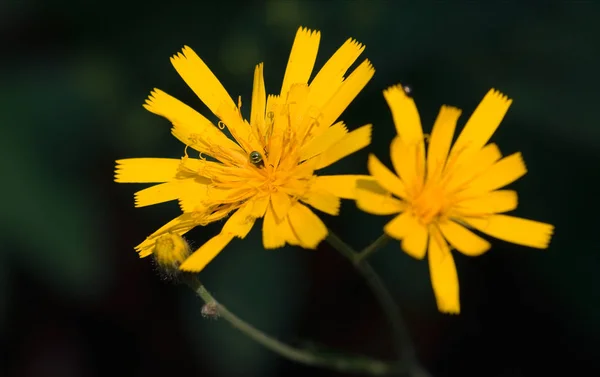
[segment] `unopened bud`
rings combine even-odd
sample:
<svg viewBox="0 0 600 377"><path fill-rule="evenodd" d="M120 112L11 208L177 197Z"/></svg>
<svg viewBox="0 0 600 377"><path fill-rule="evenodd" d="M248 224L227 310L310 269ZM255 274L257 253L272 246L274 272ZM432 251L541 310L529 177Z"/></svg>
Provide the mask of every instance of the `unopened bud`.
<svg viewBox="0 0 600 377"><path fill-rule="evenodd" d="M153 252L154 258L160 273L167 278L175 278L180 272L179 267L187 258L190 254L190 247L184 238L180 235L173 233L167 233L157 238Z"/></svg>

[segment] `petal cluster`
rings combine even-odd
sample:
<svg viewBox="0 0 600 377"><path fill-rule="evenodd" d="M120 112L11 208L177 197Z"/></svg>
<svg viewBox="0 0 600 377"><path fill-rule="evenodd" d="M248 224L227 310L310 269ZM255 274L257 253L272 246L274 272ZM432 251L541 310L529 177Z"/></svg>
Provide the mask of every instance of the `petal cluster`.
<svg viewBox="0 0 600 377"><path fill-rule="evenodd" d="M258 218L263 218L263 243L265 248L277 248L289 244L314 249L327 236L327 228L309 206L332 215L338 215L341 198L354 199L356 181L366 177L358 175L316 175L318 171L367 146L371 138L371 125L366 125L350 132L338 118L374 75L374 68L366 59L346 77L346 73L364 50L364 46L352 39L345 42L310 81L320 42L320 32L299 28L293 44L280 92L271 96L266 94L263 63L255 68L249 120L243 117L241 99L235 102L200 57L188 46L170 59L178 73L199 98L220 121L216 125L192 108L161 90L154 88L144 106L148 111L166 118L173 124L172 134L186 145L182 159L150 158L136 158L117 161L115 181L123 183L157 183L135 194L136 206L141 207L174 200L178 200L183 213L159 229L135 248L142 257L152 254L158 237L167 233L181 235L196 227L227 218L221 232L192 253L179 267L186 271L201 271L234 237L245 238Z"/></svg>
<svg viewBox="0 0 600 377"><path fill-rule="evenodd" d="M390 154L395 173L391 171L373 155L369 156L368 169L375 181L357 181L357 206L367 212L380 215L398 214L383 228L386 234L401 241L402 250L419 260L428 255L431 279L439 310L448 313L460 313L458 276L450 249L454 249L468 256L481 255L490 248L490 243L472 230L506 241L540 249L547 248L554 228L551 224L504 215L517 207L517 192L503 188L526 174L527 170L520 153L503 157L495 144L488 142L500 124L512 101L496 90L490 90L470 117L453 145L452 141L461 110L448 106L442 106L429 136L424 135L418 111L412 99L399 84L384 91L385 98L391 110L397 134L390 147Z"/></svg>

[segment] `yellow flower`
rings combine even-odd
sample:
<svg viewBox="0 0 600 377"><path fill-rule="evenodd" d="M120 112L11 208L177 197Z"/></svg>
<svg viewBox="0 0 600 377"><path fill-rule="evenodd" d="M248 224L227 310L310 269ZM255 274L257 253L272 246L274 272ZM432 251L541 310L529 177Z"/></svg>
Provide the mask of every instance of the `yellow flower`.
<svg viewBox="0 0 600 377"><path fill-rule="evenodd" d="M296 35L279 95L266 95L262 62L255 69L249 122L241 116L241 98L237 106L219 81L200 58L187 46L170 60L183 79L208 108L220 119L217 126L190 107L160 90L154 89L144 107L151 112L166 118L173 124L172 134L186 145L182 159L136 158L117 161L115 181L125 183L161 183L136 193L136 206L140 207L178 199L183 213L156 231L136 248L142 258L151 254L157 237L169 232L181 235L192 229L230 216L219 234L200 247L179 267L186 271L200 271L235 237L245 238L258 218L263 218L263 243L265 248L277 248L289 244L314 249L329 233L324 224L305 204L329 214L338 215L340 198L354 199L355 182L364 176L356 175L316 176L315 172L368 145L371 137L371 124L348 132L343 122L334 122L374 75L374 68L366 59L346 78L345 73L363 51L365 47L352 39L346 41L308 84L316 59L320 38L320 32L300 28ZM188 157L188 147L200 152L199 158Z"/></svg>
<svg viewBox="0 0 600 377"><path fill-rule="evenodd" d="M439 310L448 313L460 313L458 276L449 246L468 256L478 256L490 249L490 243L472 232L470 228L505 241L541 249L547 249L554 227L548 224L500 214L517 208L517 193L512 190L499 190L526 174L526 168L519 152L503 158L497 146L488 141L501 122L512 101L497 91L490 90L467 122L455 143L451 146L460 110L449 106L442 106L429 138L427 149L418 111L412 98L398 85L383 92L391 111L398 135L391 143L391 160L397 175L388 170L374 155L369 155L368 168L375 181L357 181L357 204L363 211L379 215L400 214L384 226L384 232L389 236L402 241L402 249L414 258L423 259L428 249L431 279Z"/></svg>

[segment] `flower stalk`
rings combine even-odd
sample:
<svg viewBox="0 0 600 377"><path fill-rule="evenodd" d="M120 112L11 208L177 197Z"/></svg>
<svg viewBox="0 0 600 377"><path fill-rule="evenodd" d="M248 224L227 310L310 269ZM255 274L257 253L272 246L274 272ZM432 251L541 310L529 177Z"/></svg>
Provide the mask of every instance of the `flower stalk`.
<svg viewBox="0 0 600 377"><path fill-rule="evenodd" d="M292 361L298 362L307 365L326 368L340 372L363 374L376 376L393 375L399 375L407 370L397 363L390 363L361 356L358 357L354 355L347 357L323 355L305 349L294 347L288 344L282 342L266 334L240 318L230 311L223 305L218 302L199 280L195 275L186 272L182 279L205 303L214 306L219 318L223 319L250 338L270 350Z"/></svg>

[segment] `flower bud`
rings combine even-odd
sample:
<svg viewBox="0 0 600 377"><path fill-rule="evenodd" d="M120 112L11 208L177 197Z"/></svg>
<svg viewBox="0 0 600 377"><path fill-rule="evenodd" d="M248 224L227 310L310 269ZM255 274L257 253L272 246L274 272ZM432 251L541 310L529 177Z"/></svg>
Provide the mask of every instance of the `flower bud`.
<svg viewBox="0 0 600 377"><path fill-rule="evenodd" d="M160 273L167 278L174 278L180 273L179 266L187 259L190 254L190 248L186 240L181 236L175 233L167 233L157 238L153 252L154 259L158 267Z"/></svg>

